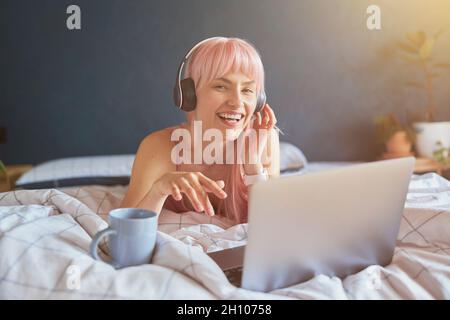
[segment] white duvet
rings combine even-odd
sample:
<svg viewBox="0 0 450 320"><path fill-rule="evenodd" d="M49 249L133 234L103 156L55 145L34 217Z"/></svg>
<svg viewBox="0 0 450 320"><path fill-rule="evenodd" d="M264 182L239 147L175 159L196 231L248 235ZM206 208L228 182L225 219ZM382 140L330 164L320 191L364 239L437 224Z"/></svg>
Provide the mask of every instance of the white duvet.
<svg viewBox="0 0 450 320"><path fill-rule="evenodd" d="M105 263L94 260L87 253L93 234L107 226L105 220L109 211L118 206L127 188L118 186L112 187L91 186L87 187L20 191L0 193L0 298L7 299L288 299L450 299L450 182L434 174L412 177L393 261L388 267L371 266L360 272L343 279L319 275L309 281L268 293L253 292L237 288L230 284L223 273L204 252L218 250L242 244L246 241L246 224L232 226L226 221L192 212L180 215L166 210L160 215L158 238L154 256L151 264L117 270Z"/></svg>

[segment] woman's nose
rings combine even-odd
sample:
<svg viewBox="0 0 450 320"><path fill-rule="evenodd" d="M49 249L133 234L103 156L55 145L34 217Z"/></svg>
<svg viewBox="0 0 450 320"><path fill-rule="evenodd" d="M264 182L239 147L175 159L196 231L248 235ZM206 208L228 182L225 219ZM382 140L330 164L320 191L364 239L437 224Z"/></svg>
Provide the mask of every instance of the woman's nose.
<svg viewBox="0 0 450 320"><path fill-rule="evenodd" d="M238 106L238 107L242 105L242 97L239 91L231 91L227 101L229 105L234 106Z"/></svg>

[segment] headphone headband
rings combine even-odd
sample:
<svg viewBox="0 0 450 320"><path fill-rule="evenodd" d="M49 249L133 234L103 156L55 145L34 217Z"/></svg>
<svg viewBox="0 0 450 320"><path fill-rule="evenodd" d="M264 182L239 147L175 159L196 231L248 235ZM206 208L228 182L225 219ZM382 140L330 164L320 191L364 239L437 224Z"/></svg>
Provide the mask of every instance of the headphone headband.
<svg viewBox="0 0 450 320"><path fill-rule="evenodd" d="M173 92L173 96L175 104L179 109L186 111L191 111L195 109L197 99L195 93L195 86L194 82L192 78L188 78L181 80L183 68L185 64L188 60L193 52L201 45L206 42L215 39L223 39L223 37L212 37L203 40L199 42L189 50L183 59L178 69L176 81L175 86ZM264 106L266 102L266 96L264 91L262 88L257 96L257 101L255 111L255 113L259 112Z"/></svg>
<svg viewBox="0 0 450 320"><path fill-rule="evenodd" d="M179 109L181 109L182 108L183 100L182 88L181 83L182 71L185 64L188 60L192 53L201 45L209 40L218 39L222 37L210 37L199 42L188 51L178 69L177 77L176 82L176 91L178 88L178 95L179 99L177 99L176 104Z"/></svg>

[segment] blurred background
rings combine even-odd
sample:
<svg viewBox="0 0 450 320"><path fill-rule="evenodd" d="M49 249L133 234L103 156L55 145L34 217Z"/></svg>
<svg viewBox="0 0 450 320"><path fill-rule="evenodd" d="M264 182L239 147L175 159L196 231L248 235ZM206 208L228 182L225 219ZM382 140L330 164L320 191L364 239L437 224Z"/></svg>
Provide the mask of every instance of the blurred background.
<svg viewBox="0 0 450 320"><path fill-rule="evenodd" d="M0 30L2 46L0 52L0 158L5 164L24 163L35 164L52 159L65 157L135 153L139 143L148 133L184 121L185 115L173 106L172 91L177 69L185 53L197 42L211 36L241 37L253 43L260 52L266 71L266 90L269 103L276 113L279 127L286 133L281 138L298 146L310 161L373 161L380 153L374 138L374 117L394 111L403 119L408 109L421 111L426 105L425 93L415 87L405 86L405 82L420 80L422 71L402 60L397 43L408 33L422 30L430 35L444 29L433 49L433 58L450 64L450 1L446 0L309 0L236 0L218 1L196 0L145 0L123 1L114 0L40 1L4 0L0 2ZM444 69L434 83L437 120L450 120L450 72ZM66 26L66 9L71 3L81 7L81 30L68 30ZM366 9L372 3L381 8L381 30L368 30Z"/></svg>

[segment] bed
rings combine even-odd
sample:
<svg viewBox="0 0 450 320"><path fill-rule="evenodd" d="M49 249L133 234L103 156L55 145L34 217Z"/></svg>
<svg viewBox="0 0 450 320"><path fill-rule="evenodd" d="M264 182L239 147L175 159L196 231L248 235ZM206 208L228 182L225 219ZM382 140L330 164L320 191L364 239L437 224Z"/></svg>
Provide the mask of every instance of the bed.
<svg viewBox="0 0 450 320"><path fill-rule="evenodd" d="M374 265L344 279L319 275L308 281L267 293L254 292L238 288L229 283L222 271L205 253L245 244L247 224L231 225L228 220L192 212L180 215L164 209L159 218L157 242L154 255L150 264L116 270L107 264L92 259L88 253L89 245L94 234L107 226L106 219L108 212L119 205L127 189L127 184L109 183L95 184L94 180L85 185L17 190L0 194L0 299L7 299L450 299L450 182L434 173L412 175L392 263L384 268ZM283 175L302 174L353 164L328 162L307 163L305 158L302 167L292 166L283 171ZM101 246L101 254L106 257L108 250L104 242Z"/></svg>

